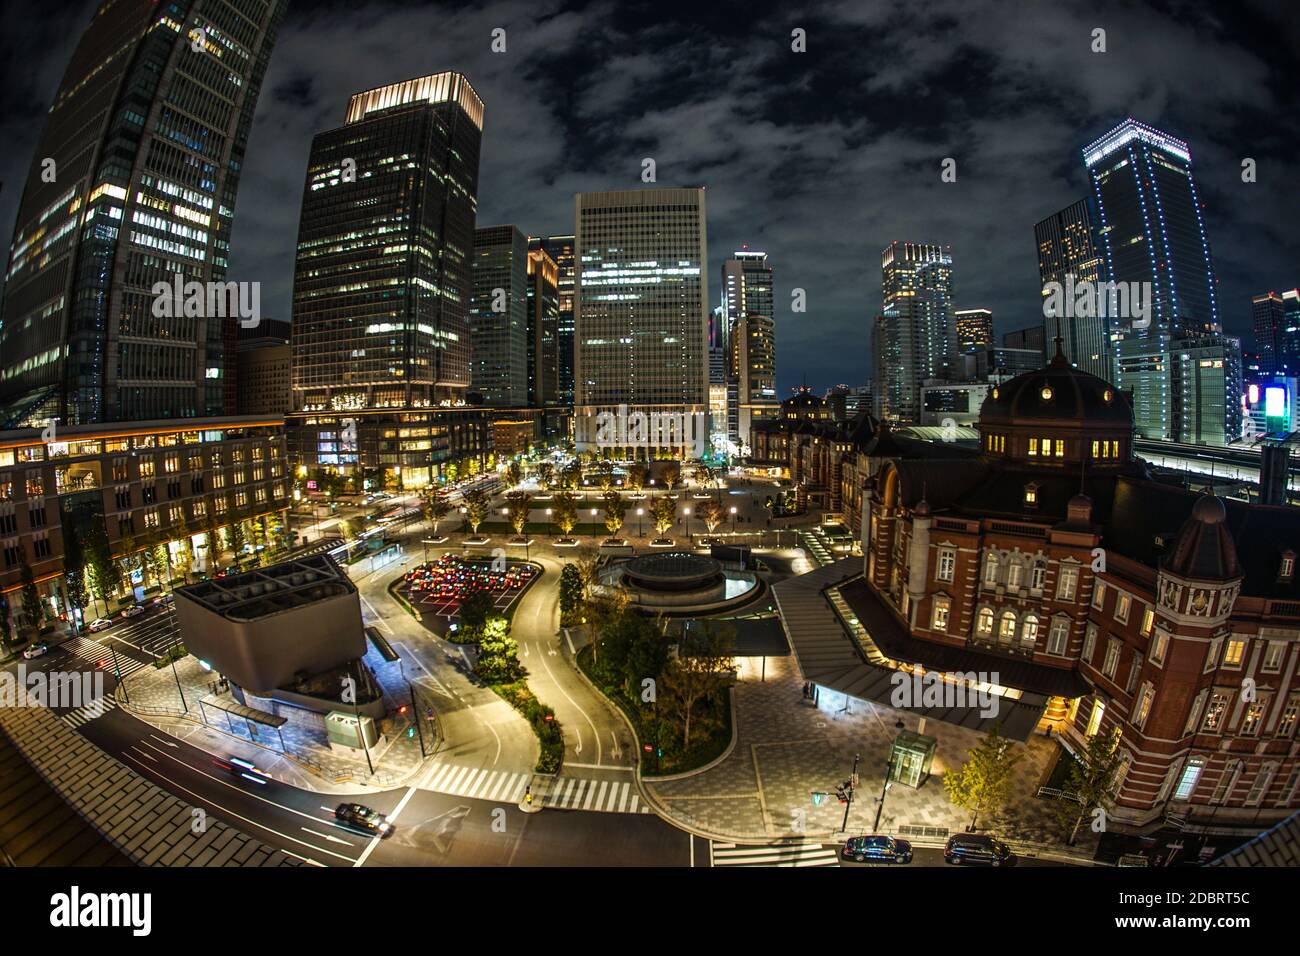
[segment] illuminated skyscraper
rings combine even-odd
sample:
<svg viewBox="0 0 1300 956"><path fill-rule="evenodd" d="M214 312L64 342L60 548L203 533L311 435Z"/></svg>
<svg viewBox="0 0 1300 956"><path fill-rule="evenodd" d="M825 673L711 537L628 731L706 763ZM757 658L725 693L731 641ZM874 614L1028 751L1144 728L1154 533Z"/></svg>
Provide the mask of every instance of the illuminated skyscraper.
<svg viewBox="0 0 1300 956"><path fill-rule="evenodd" d="M708 320L707 253L704 189L649 189L579 194L576 198L576 247L578 266L575 294L575 431L579 444L595 444L598 414L604 411L616 412L619 404L644 413L702 415L707 422L708 400L707 333Z"/></svg>
<svg viewBox="0 0 1300 956"><path fill-rule="evenodd" d="M957 310L954 314L957 342L959 351L964 354L972 353L977 349L991 347L993 343L993 316L990 309L972 309L970 310Z"/></svg>
<svg viewBox="0 0 1300 956"><path fill-rule="evenodd" d="M299 229L293 298L294 395L297 408L305 410L425 406L462 401L469 383L470 345L467 316L473 286L470 258L473 251L483 104L464 75L444 72L361 92L350 98L344 124L314 137L307 169Z"/></svg>
<svg viewBox="0 0 1300 956"><path fill-rule="evenodd" d="M528 404L535 407L561 404L558 349L559 343L558 330L559 312L558 267L545 250L539 247L528 251L527 328Z"/></svg>
<svg viewBox="0 0 1300 956"><path fill-rule="evenodd" d="M559 403L572 406L574 399L574 294L576 270L574 248L574 235L561 236L537 237L529 239L529 250L543 249L555 263L557 272L558 306L556 356L559 385Z"/></svg>
<svg viewBox="0 0 1300 956"><path fill-rule="evenodd" d="M252 117L285 2L281 0L179 0L165 4L140 0L105 0L82 35L54 98L24 189L10 251L0 333L0 425L33 424L53 419L72 424L233 414L236 317L201 307L175 318L155 314L154 285L225 280L237 186Z"/></svg>
<svg viewBox="0 0 1300 956"><path fill-rule="evenodd" d="M776 391L776 362L773 271L764 252L742 249L722 263L723 311L722 324L726 327L729 352L728 372L736 384L736 438L742 446L750 445L750 431L752 423L777 416L780 409Z"/></svg>
<svg viewBox="0 0 1300 956"><path fill-rule="evenodd" d="M877 317L875 331L875 395L880 417L907 422L920 422L920 386L929 379L946 379L952 374L957 354L954 320L951 250L946 245L894 242L882 252L883 312Z"/></svg>
<svg viewBox="0 0 1300 956"><path fill-rule="evenodd" d="M529 268L526 236L513 225L480 228L475 231L472 271L473 285L470 314L471 368L471 391L480 396L484 405L521 407L529 404L528 276Z"/></svg>
<svg viewBox="0 0 1300 956"><path fill-rule="evenodd" d="M1096 244L1096 233L1086 200L1080 199L1036 224L1035 231L1040 277L1040 289L1046 290L1050 283L1059 283L1064 289L1071 274L1075 281L1100 281L1103 262ZM1109 356L1108 319L1102 315L1078 315L1072 307L1059 315L1044 315L1044 340L1054 349L1054 341L1059 332L1062 340L1062 352L1073 365L1108 381L1115 375Z"/></svg>
<svg viewBox="0 0 1300 956"><path fill-rule="evenodd" d="M1186 143L1130 118L1082 150L1084 162L1090 174L1098 216L1097 229L1104 266L1102 279L1120 283L1137 283L1151 291L1149 321L1134 322L1135 315L1110 317L1115 371L1110 380L1132 394L1136 429L1145 438L1168 438L1180 432L1170 391L1171 353L1175 341L1220 334L1215 278L1201 204L1192 171L1190 152Z"/></svg>

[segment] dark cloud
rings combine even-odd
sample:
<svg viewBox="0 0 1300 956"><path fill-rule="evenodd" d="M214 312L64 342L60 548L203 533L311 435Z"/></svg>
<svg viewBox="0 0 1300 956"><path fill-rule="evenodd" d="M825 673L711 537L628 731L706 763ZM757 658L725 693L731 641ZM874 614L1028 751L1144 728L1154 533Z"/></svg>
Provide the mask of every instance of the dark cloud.
<svg viewBox="0 0 1300 956"><path fill-rule="evenodd" d="M1230 332L1248 336L1250 295L1300 284L1294 232L1300 137L1294 65L1300 30L1284 4L1238 3L1220 13L1196 4L962 3L819 3L802 10L776 4L610 2L581 5L509 0L491 4L309 3L299 0L282 27L256 117L237 205L231 264L232 278L261 280L267 312L287 316L303 176L312 134L341 122L348 96L358 90L449 68L466 72L487 105L478 209L482 223L514 222L530 234L572 232L574 192L637 186L643 157L656 159L659 184L707 186L711 296L716 299L720 260L744 243L766 249L777 272L779 305L795 286L808 290L807 314L778 310L779 385L861 383L870 375L869 328L880 301L879 251L893 239L946 242L953 247L958 305L993 308L1000 332L1039 318L1033 223L1087 191L1079 149L1129 114L1190 142L1220 282L1220 309ZM7 239L44 112L93 2L31 12L29 5L7 7L3 134L0 228ZM1248 155L1259 162L1259 182L1242 184L1239 164ZM940 183L939 162L949 155L958 161L957 183ZM507 29L507 53L489 51L494 27ZM791 52L790 31L806 29L808 53ZM1090 52L1091 31L1106 29L1107 53Z"/></svg>

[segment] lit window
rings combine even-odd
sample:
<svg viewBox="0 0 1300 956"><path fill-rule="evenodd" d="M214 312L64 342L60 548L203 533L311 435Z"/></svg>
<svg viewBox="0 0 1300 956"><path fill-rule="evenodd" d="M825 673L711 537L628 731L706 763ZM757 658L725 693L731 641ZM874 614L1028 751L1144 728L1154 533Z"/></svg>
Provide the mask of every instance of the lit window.
<svg viewBox="0 0 1300 956"><path fill-rule="evenodd" d="M1243 639L1234 637L1228 640L1224 649L1222 663L1223 667L1236 668L1240 667L1244 658L1247 642Z"/></svg>
<svg viewBox="0 0 1300 956"><path fill-rule="evenodd" d="M1092 737L1099 731L1105 710L1105 703L1100 700L1094 700L1093 708L1090 714L1086 732L1086 737Z"/></svg>
<svg viewBox="0 0 1300 956"><path fill-rule="evenodd" d="M977 619L977 633L985 636L989 636L993 633L994 617L994 612L988 608L983 608L978 612Z"/></svg>
<svg viewBox="0 0 1300 956"><path fill-rule="evenodd" d="M1113 678L1117 669L1120 653L1120 642L1116 639L1112 638L1108 640L1102 667L1102 673L1109 678Z"/></svg>
<svg viewBox="0 0 1300 956"><path fill-rule="evenodd" d="M940 631L947 631L948 625L950 606L947 599L937 598L934 603L932 619L932 629Z"/></svg>
<svg viewBox="0 0 1300 956"><path fill-rule="evenodd" d="M940 550L939 555L936 576L937 580L948 582L952 582L954 578L955 561L956 553L954 549L945 548Z"/></svg>
<svg viewBox="0 0 1300 956"><path fill-rule="evenodd" d="M1062 566L1059 573L1056 595L1057 600L1068 601L1074 601L1076 592L1079 572L1078 567L1070 566Z"/></svg>
<svg viewBox="0 0 1300 956"><path fill-rule="evenodd" d="M1131 599L1130 595L1121 592L1117 596L1115 604L1114 616L1116 620L1122 623L1127 621L1131 605Z"/></svg>

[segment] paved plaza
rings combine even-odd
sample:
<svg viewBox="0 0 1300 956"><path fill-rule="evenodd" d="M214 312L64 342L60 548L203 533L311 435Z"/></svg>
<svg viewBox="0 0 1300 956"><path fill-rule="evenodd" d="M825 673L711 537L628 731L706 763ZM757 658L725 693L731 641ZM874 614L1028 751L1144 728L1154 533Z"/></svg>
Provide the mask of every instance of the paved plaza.
<svg viewBox="0 0 1300 956"><path fill-rule="evenodd" d="M739 842L802 836L839 838L844 809L834 792L851 774L855 754L860 754L859 783L846 831L851 834L872 831L897 720L909 731L918 731L916 715L824 692L815 707L803 699L801 677L792 658L768 658L764 682L754 666L746 666L734 691L736 742L730 753L716 765L699 773L662 781L644 780L650 796L684 827ZM880 821L880 831L938 840L967 828L970 815L950 804L940 777L946 769L958 767L981 738L972 731L931 720L921 731L939 740L929 779L917 790L895 783L890 787ZM1022 754L1010 803L1000 812L977 822L978 828L1013 842L1065 847L1049 803L1034 796L1051 771L1058 747L1054 741L1037 735L1024 744L1013 744ZM1093 835L1085 832L1074 852L1091 856ZM813 791L829 793L819 806L813 806Z"/></svg>

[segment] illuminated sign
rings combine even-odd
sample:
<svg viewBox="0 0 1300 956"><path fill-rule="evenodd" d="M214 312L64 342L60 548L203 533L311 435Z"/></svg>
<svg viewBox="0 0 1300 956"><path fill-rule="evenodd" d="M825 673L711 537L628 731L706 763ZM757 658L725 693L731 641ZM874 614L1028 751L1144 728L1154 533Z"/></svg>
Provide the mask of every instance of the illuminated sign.
<svg viewBox="0 0 1300 956"><path fill-rule="evenodd" d="M1265 416L1269 418L1280 418L1286 416L1286 390L1281 387L1270 386L1265 388Z"/></svg>

